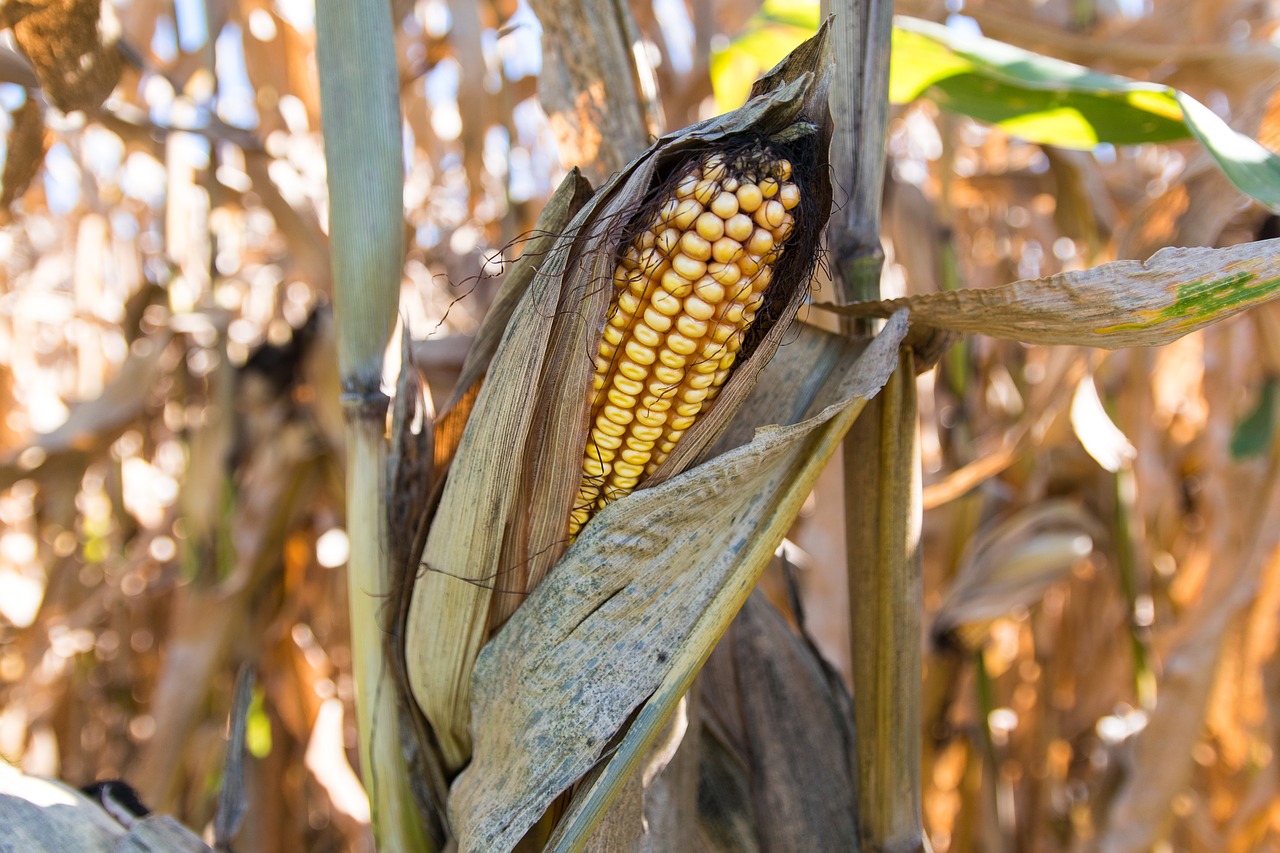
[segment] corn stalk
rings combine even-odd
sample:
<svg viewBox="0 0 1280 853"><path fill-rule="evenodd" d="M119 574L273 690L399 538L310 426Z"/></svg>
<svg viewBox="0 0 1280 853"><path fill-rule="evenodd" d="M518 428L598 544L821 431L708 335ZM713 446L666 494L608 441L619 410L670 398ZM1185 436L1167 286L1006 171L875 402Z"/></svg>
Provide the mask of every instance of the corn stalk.
<svg viewBox="0 0 1280 853"><path fill-rule="evenodd" d="M375 838L380 849L410 851L430 849L410 791L399 731L395 692L389 680L380 617L391 588L385 495L387 398L381 389L384 356L395 321L403 253L403 161L398 83L390 8L386 3L322 0L317 5L317 49L329 190L331 250L348 455L346 490L351 547L348 571L352 647L362 775L370 798Z"/></svg>
<svg viewBox="0 0 1280 853"><path fill-rule="evenodd" d="M922 686L921 612L922 598L918 547L921 513L914 358L904 349L897 372L848 435L844 447L846 533L859 779L858 810L864 848L870 851L908 851L922 848L920 757ZM850 194L844 206L833 216L829 236L839 300L845 302L877 298L884 257L880 243L881 197L884 179L892 0L840 0L831 4L837 63L831 103L835 126L831 156L833 172ZM866 324L845 323L846 332L866 331Z"/></svg>

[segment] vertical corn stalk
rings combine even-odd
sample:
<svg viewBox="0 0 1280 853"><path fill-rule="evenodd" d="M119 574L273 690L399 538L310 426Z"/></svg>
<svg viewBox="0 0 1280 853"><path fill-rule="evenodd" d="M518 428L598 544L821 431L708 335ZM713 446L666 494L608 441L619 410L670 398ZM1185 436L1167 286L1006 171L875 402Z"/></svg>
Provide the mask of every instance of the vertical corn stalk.
<svg viewBox="0 0 1280 853"><path fill-rule="evenodd" d="M923 848L920 812L921 662L921 584L918 548L921 507L913 357L905 349L894 377L850 431L844 445L846 524L851 614L861 836L866 851L910 851ZM831 156L833 173L850 195L832 219L829 235L840 298L843 302L878 298L883 255L880 243L881 197L884 177L892 0L833 1L837 66L831 101L835 128Z"/></svg>
<svg viewBox="0 0 1280 853"><path fill-rule="evenodd" d="M330 237L347 442L347 520L350 538L349 598L361 770L370 798L375 836L379 849L413 851L429 848L410 793L398 729L395 696L383 650L380 616L390 590L384 486L387 451L385 429L387 399L381 388L383 357L395 321L403 252L403 162L399 91L390 7L384 0L319 0L317 7L317 50L328 180Z"/></svg>

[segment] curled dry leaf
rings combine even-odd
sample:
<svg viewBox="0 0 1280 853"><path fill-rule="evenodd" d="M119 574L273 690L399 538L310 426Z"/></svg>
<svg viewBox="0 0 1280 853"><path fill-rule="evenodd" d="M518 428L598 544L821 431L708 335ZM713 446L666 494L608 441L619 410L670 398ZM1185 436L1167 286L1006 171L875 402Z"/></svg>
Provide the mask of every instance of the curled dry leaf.
<svg viewBox="0 0 1280 853"><path fill-rule="evenodd" d="M831 56L822 32L758 84L753 98L741 109L663 138L601 188L552 242L503 333L463 431L423 551L407 624L406 653L413 694L435 730L446 764L453 772L464 766L470 751L470 674L481 645L538 584L568 546L568 521L582 481L584 449L588 443L593 366L623 256L694 164L706 164L713 153L731 159L753 146L784 153L804 194L792 240L778 255L770 289L778 294L761 312L713 406L685 431L679 445L640 486L652 488L687 468L724 430L786 334L789 323L805 299L818 238L830 206L831 190L824 161L829 123L826 101Z"/></svg>
<svg viewBox="0 0 1280 853"><path fill-rule="evenodd" d="M1052 584L1066 577L1077 563L1092 551L1095 539L1102 535L1099 523L1084 510L1069 502L1054 500L1023 510L981 532L962 558L956 579L934 619L932 632L935 643L974 649L984 644L991 622L1037 602Z"/></svg>
<svg viewBox="0 0 1280 853"><path fill-rule="evenodd" d="M1087 269L985 289L964 289L841 306L824 303L818 306L847 317L884 317L903 307L911 310L913 322L940 328L1038 344L1067 344L1107 348L1161 345L1280 296L1280 238L1219 249L1171 248L1161 250L1146 261L1119 261Z"/></svg>
<svg viewBox="0 0 1280 853"><path fill-rule="evenodd" d="M42 7L28 14L14 25L14 34L17 42L34 67L42 88L54 105L64 112L97 109L112 91L121 74L123 62L113 39L104 39L105 32L100 20L101 0L48 0Z"/></svg>

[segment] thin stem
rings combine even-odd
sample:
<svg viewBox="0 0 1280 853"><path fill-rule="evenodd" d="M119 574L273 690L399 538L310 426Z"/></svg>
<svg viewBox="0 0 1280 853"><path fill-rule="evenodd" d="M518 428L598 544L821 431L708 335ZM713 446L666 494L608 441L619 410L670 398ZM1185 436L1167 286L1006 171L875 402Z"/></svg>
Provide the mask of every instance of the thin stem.
<svg viewBox="0 0 1280 853"><path fill-rule="evenodd" d="M375 839L380 850L415 851L431 849L410 790L400 739L397 696L384 653L382 617L391 586L385 505L386 399L381 390L383 358L395 320L403 256L403 159L398 79L390 6L383 0L317 0L317 56L329 191L330 248L333 272L339 360L347 425L347 519L351 548L348 572L353 661L362 774L370 799Z"/></svg>

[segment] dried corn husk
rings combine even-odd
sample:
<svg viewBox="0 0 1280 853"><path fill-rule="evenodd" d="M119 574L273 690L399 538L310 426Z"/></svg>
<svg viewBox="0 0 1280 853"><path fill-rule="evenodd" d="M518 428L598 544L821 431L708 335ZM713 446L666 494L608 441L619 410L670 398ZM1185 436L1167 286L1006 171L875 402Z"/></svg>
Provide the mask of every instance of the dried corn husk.
<svg viewBox="0 0 1280 853"><path fill-rule="evenodd" d="M746 598L785 535L823 467L868 399L875 395L893 372L906 328L906 315L897 315L852 366L847 358L838 362L798 423L761 427L749 442L726 452L657 487L641 490L604 508L479 658L474 681L475 749L471 765L455 780L450 793L450 819L461 850L508 850L561 792L590 770L547 849L578 849L631 773Z"/></svg>
<svg viewBox="0 0 1280 853"><path fill-rule="evenodd" d="M830 60L825 33L819 34L763 79L744 108L665 137L601 188L580 210L542 258L492 357L452 459L449 475L427 534L406 625L406 656L413 695L431 723L447 769L461 769L470 754L470 681L475 659L483 643L537 585L567 547L565 522L580 479L580 462L586 439L593 350L610 300L609 288L616 250L629 217L657 185L689 159L749 135L807 139L814 161L805 185L824 221L832 198L823 154L829 136L826 97ZM711 446L743 403L761 369L777 349L807 292L807 279L790 281L786 303L753 351L734 371L711 410L685 436L679 448L645 484L652 488L681 472ZM803 237L812 253L821 225L819 221Z"/></svg>

